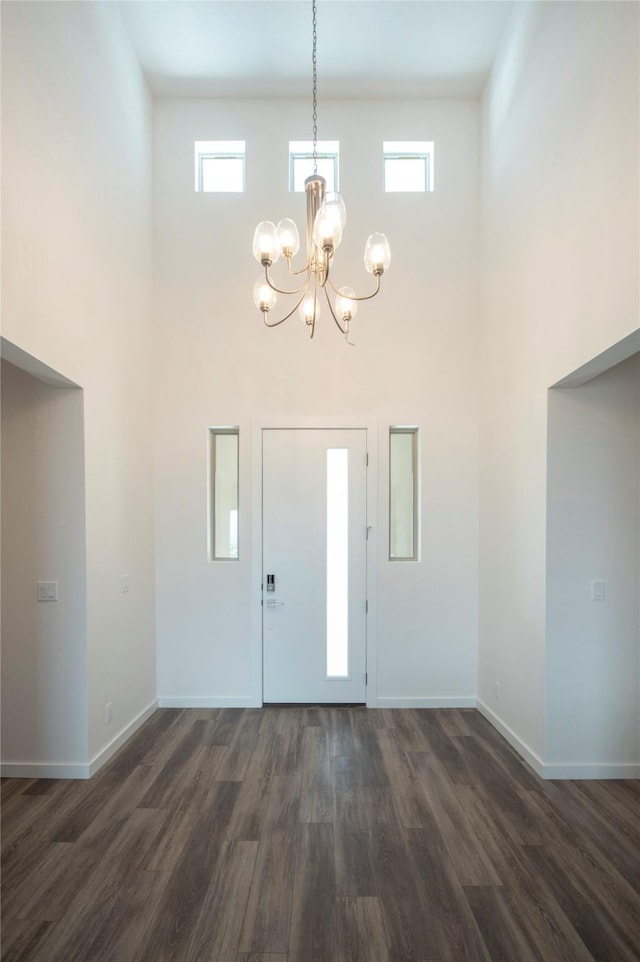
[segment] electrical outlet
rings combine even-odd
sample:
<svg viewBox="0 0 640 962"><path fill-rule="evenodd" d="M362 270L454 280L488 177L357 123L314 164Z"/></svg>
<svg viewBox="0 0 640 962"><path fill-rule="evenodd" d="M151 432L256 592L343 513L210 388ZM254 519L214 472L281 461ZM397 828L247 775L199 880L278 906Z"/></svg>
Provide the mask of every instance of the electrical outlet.
<svg viewBox="0 0 640 962"><path fill-rule="evenodd" d="M112 720L112 703L111 701L105 704L105 724L109 724Z"/></svg>
<svg viewBox="0 0 640 962"><path fill-rule="evenodd" d="M501 693L501 684L499 681L495 681L494 684L495 697L496 701L500 701Z"/></svg>

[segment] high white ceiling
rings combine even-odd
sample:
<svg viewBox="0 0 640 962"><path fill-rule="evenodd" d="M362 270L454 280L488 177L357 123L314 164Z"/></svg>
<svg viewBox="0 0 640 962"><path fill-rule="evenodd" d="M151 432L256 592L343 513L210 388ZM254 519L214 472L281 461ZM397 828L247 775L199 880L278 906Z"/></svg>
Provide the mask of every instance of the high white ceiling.
<svg viewBox="0 0 640 962"><path fill-rule="evenodd" d="M318 0L318 97L479 97L502 33L513 6L513 0ZM240 97L309 96L311 87L311 53L312 31L311 0L122 0L119 5L128 31L153 93L160 97Z"/></svg>

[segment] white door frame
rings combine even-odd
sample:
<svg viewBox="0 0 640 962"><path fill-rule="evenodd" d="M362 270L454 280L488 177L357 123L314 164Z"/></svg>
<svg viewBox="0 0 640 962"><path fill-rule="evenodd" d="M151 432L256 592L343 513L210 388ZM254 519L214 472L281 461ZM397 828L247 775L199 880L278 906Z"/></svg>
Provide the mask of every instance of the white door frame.
<svg viewBox="0 0 640 962"><path fill-rule="evenodd" d="M368 610L366 617L367 688L366 701L367 707L375 707L377 687L377 581L378 559L378 423L376 419L358 418L341 418L288 419L287 418L252 420L252 456L251 460L252 494L252 515L251 522L252 542L251 582L252 684L255 705L262 706L263 678L263 640L262 597L262 527L263 523L262 500L262 439L264 430L273 429L354 429L365 430L369 463L366 480L367 494L367 523L369 527L367 548L366 575Z"/></svg>

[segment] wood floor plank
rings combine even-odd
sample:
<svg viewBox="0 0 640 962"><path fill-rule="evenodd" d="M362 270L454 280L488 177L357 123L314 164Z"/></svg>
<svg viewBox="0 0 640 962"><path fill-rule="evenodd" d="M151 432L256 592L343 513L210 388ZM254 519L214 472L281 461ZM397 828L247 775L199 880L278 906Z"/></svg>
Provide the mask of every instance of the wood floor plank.
<svg viewBox="0 0 640 962"><path fill-rule="evenodd" d="M282 733L285 721L285 713L283 710L269 706L264 706L263 710L263 715L259 731L260 735L278 734Z"/></svg>
<svg viewBox="0 0 640 962"><path fill-rule="evenodd" d="M333 822L333 798L329 744L326 731L318 727L309 727L304 729L302 744L302 772L300 818L301 822Z"/></svg>
<svg viewBox="0 0 640 962"><path fill-rule="evenodd" d="M304 728L289 724L283 728L280 738L278 754L275 770L275 774L282 775L301 775L302 768Z"/></svg>
<svg viewBox="0 0 640 962"><path fill-rule="evenodd" d="M492 962L486 945L482 937L433 816L431 822L420 829L412 829L407 832L409 847L424 885L424 913L431 922L431 952L439 962Z"/></svg>
<svg viewBox="0 0 640 962"><path fill-rule="evenodd" d="M554 852L563 853L568 862L573 864L575 873L591 882L597 889L600 897L606 899L610 912L615 915L622 927L640 944L640 890L636 888L622 875L610 859L607 849L597 845L577 827L568 825L559 818L544 796L537 792L531 794L531 804L537 807L540 821L545 823L550 839L550 846ZM637 843L634 848L640 860L640 826L638 826Z"/></svg>
<svg viewBox="0 0 640 962"><path fill-rule="evenodd" d="M420 781L455 868L460 883L464 885L500 885L501 881L490 859L478 840L459 800L459 787L452 784L436 758L430 754L418 752L410 752L408 757L412 770Z"/></svg>
<svg viewBox="0 0 640 962"><path fill-rule="evenodd" d="M384 927L383 915L380 900L376 897L347 897L337 899L337 923L338 947L337 962L389 962L389 955Z"/></svg>
<svg viewBox="0 0 640 962"><path fill-rule="evenodd" d="M334 786L334 859L337 896L377 896L377 889L370 838L366 798L369 789L344 789Z"/></svg>
<svg viewBox="0 0 640 962"><path fill-rule="evenodd" d="M263 953L240 953L237 958L239 962L287 962L287 954Z"/></svg>
<svg viewBox="0 0 640 962"><path fill-rule="evenodd" d="M531 868L527 858L526 849L504 833L501 823L490 812L482 796L471 788L461 788L461 800L474 831L502 878L505 908L517 916L525 930L540 948L543 958L557 960L561 962L592 962L592 957L550 890Z"/></svg>
<svg viewBox="0 0 640 962"><path fill-rule="evenodd" d="M258 847L258 842L237 841L225 843L222 847L215 873L208 888L184 958L186 962L236 962L244 915L252 882Z"/></svg>
<svg viewBox="0 0 640 962"><path fill-rule="evenodd" d="M141 868L150 871L170 871L174 869L183 851L193 834L201 810L212 787L221 763L228 749L220 746L202 748L194 764L180 784L180 791L175 793L174 801L164 810L162 825L144 863Z"/></svg>
<svg viewBox="0 0 640 962"><path fill-rule="evenodd" d="M583 875L580 870L581 865L568 845L560 847L554 845L553 849L549 846L527 847L526 851L531 870L544 880L567 917L594 958L603 962L637 962L640 942L640 918L620 918L619 908L612 899L612 892L601 889L598 879Z"/></svg>
<svg viewBox="0 0 640 962"><path fill-rule="evenodd" d="M37 891L44 880L48 881L59 873L61 864L64 872L73 857L73 843L39 843L36 847L32 847L28 858L19 863L10 878L3 878L2 895L3 912L7 918L18 919L28 919L42 921L50 921L52 917L28 911L35 891Z"/></svg>
<svg viewBox="0 0 640 962"><path fill-rule="evenodd" d="M413 777L404 751L399 745L397 731L390 729L382 729L376 734L393 799L401 824L406 828L417 828L432 822L431 810L425 793L419 780Z"/></svg>
<svg viewBox="0 0 640 962"><path fill-rule="evenodd" d="M271 782L270 777L252 777L246 776L240 785L238 796L230 822L227 829L227 839L239 841L259 841L262 837L269 807Z"/></svg>
<svg viewBox="0 0 640 962"><path fill-rule="evenodd" d="M458 736L452 737L447 731L441 719L444 713L435 710L421 713L417 716L417 723L423 732L430 747L430 751L439 762L452 784L467 784L472 779L463 757L458 750L457 739L472 736Z"/></svg>
<svg viewBox="0 0 640 962"><path fill-rule="evenodd" d="M464 736L473 734L473 719L476 713L475 709L436 709L437 716L444 731L449 737Z"/></svg>
<svg viewBox="0 0 640 962"><path fill-rule="evenodd" d="M327 708L320 708L318 712L322 727L326 729L328 739L330 755L348 755L354 753L354 732L349 710L337 707Z"/></svg>
<svg viewBox="0 0 640 962"><path fill-rule="evenodd" d="M488 947L492 962L552 962L543 957L537 949L520 923L519 919L510 909L504 893L499 888L488 886L472 886L465 889L466 896L484 941Z"/></svg>
<svg viewBox="0 0 640 962"><path fill-rule="evenodd" d="M432 750L421 716L410 710L396 710L393 715L393 726L399 746L406 751L415 751L428 752Z"/></svg>
<svg viewBox="0 0 640 962"><path fill-rule="evenodd" d="M102 962L132 962L145 931L168 880L168 873L155 873L135 872L126 875L104 874L100 876L92 898L76 904L58 923L52 926L35 957L35 962L86 962L90 959Z"/></svg>
<svg viewBox="0 0 640 962"><path fill-rule="evenodd" d="M0 935L0 958L5 962L29 962L34 956L42 942L46 938L51 922L32 922L28 920L20 920L11 918L3 923Z"/></svg>
<svg viewBox="0 0 640 962"><path fill-rule="evenodd" d="M635 834L637 830L638 809L640 805L638 794L630 789L630 782L621 780L589 781L585 780L576 785L578 792L586 794L591 800L597 812L613 806L618 818L622 820L628 831Z"/></svg>
<svg viewBox="0 0 640 962"><path fill-rule="evenodd" d="M390 788L369 789L366 806L369 828L371 855L376 883L376 892L381 904L390 959L394 962L412 962L416 960L430 962L436 958L433 934L434 920L426 917L424 911L426 894L415 864L410 855L406 837L397 819Z"/></svg>
<svg viewBox="0 0 640 962"><path fill-rule="evenodd" d="M474 778L474 782L485 795L504 828L519 844L538 845L548 841L544 828L536 818L535 812L529 804L526 792L522 790L519 781L513 779L477 738L458 739L460 752Z"/></svg>
<svg viewBox="0 0 640 962"><path fill-rule="evenodd" d="M136 809L125 818L114 820L88 844L81 847L75 846L65 853L53 867L43 863L28 885L24 885L15 896L15 900L22 899L19 907L14 910L17 917L53 921L58 921L71 911L79 912L93 895L112 885L114 879L140 869L161 825L162 813L154 810Z"/></svg>
<svg viewBox="0 0 640 962"><path fill-rule="evenodd" d="M293 891L293 872L300 831L299 816L301 776L274 776L270 781L269 790L270 796L263 836L259 844L253 882L249 896L239 948L241 952L264 952L287 953Z"/></svg>
<svg viewBox="0 0 640 962"><path fill-rule="evenodd" d="M206 799L188 843L185 847L164 891L162 898L146 934L135 962L182 962L187 940L198 917L225 840L226 830L240 786L234 782L215 782Z"/></svg>
<svg viewBox="0 0 640 962"><path fill-rule="evenodd" d="M28 794L27 790L37 779L17 778L2 777L0 780L0 798L3 803L7 803L12 796L22 794Z"/></svg>
<svg viewBox="0 0 640 962"><path fill-rule="evenodd" d="M367 787L372 788L381 788L388 787L389 781L378 740L378 733L374 730L361 730L353 733L353 748L347 754L333 755L331 761L333 782L336 787L351 788Z"/></svg>
<svg viewBox="0 0 640 962"><path fill-rule="evenodd" d="M173 752L178 739L182 736L183 725L192 723L193 719L185 709L157 709L147 722L141 726L109 762L107 766L98 774L98 778L104 774L110 776L116 774L121 777L127 776L135 768L141 765L163 765Z"/></svg>
<svg viewBox="0 0 640 962"><path fill-rule="evenodd" d="M331 825L324 823L308 823L301 826L301 835L296 854L293 897L289 941L289 962L333 962L337 954L335 879L333 852L333 834Z"/></svg>
<svg viewBox="0 0 640 962"><path fill-rule="evenodd" d="M636 890L640 890L640 858L638 858L639 832L628 831L625 827L619 828L616 822L615 812L607 810L605 815L596 806L585 804L584 798L577 792L572 782L544 782L540 789L556 811L570 829L578 830L598 848L604 848L610 861Z"/></svg>
<svg viewBox="0 0 640 962"><path fill-rule="evenodd" d="M47 796L28 796L20 794L14 794L7 801L2 803L1 816L1 827L0 850L3 860L17 847L24 843L30 837L41 837L46 823L46 817L51 808Z"/></svg>
<svg viewBox="0 0 640 962"><path fill-rule="evenodd" d="M185 732L172 755L162 767L141 802L141 807L152 808L166 807L179 790L186 771L190 766L193 760L199 758L204 746L204 736L207 723L200 719L195 719Z"/></svg>

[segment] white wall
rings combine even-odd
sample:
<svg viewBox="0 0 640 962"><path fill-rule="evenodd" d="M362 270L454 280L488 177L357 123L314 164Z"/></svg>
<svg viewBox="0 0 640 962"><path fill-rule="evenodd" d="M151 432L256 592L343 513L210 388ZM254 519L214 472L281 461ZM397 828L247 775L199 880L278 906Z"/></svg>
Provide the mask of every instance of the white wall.
<svg viewBox="0 0 640 962"><path fill-rule="evenodd" d="M3 360L1 369L2 517L2 757L5 766L13 763L81 765L87 758L87 695L84 466L82 391L75 389L55 389ZM37 581L58 582L58 602L38 603Z"/></svg>
<svg viewBox="0 0 640 962"><path fill-rule="evenodd" d="M259 464L252 462L252 422L378 420L380 433L379 502L370 512L379 548L377 615L377 687L372 696L381 704L428 704L434 699L474 698L476 679L477 559L477 452L476 347L478 279L478 103L459 102L325 102L320 106L319 137L340 140L342 192L348 208L348 224L336 261L336 281L367 291L372 285L361 261L367 235L377 229L388 233L393 259L379 298L361 307L353 326L356 349L344 345L331 322L322 321L312 342L297 317L268 332L252 302L252 286L260 271L250 252L257 221L292 216L303 229L304 197L287 193L288 140L310 138L310 105L296 101L160 101L155 109L155 281L157 330L156 531L157 623L159 696L166 701L208 699L220 704L260 700L260 678L252 674L252 616L260 602L259 583L252 579L252 486L259 483ZM419 424L421 431L422 475L422 561L418 564L387 563L387 431L391 424ZM208 425L241 426L240 561L236 564L207 562L206 445ZM382 139L435 140L436 192L425 195L382 194ZM247 189L244 195L196 194L193 186L194 140L245 139L247 143Z"/></svg>
<svg viewBox="0 0 640 962"><path fill-rule="evenodd" d="M571 777L572 765L594 765L594 774L611 775L615 765L617 774L631 774L634 764L640 771L640 706L638 673L640 648L640 354L578 388L550 391L549 405L547 553L546 700L546 764L563 766L563 776ZM605 600L592 600L592 582L605 581Z"/></svg>
<svg viewBox="0 0 640 962"><path fill-rule="evenodd" d="M95 757L155 699L153 586L151 324L150 301L151 259L151 101L114 3L3 3L2 8L2 173L3 199L2 246L2 324L5 339L84 388L86 513L87 667L88 707L87 762ZM120 575L130 575L130 594L120 593ZM105 725L105 702L113 701L113 723Z"/></svg>
<svg viewBox="0 0 640 962"><path fill-rule="evenodd" d="M547 388L639 328L638 270L638 183L639 161L638 4L623 3L559 3L517 4L482 104L483 308L480 452L480 638L479 698L521 748L540 761L545 756L545 579ZM500 700L496 698L495 682L500 682Z"/></svg>

